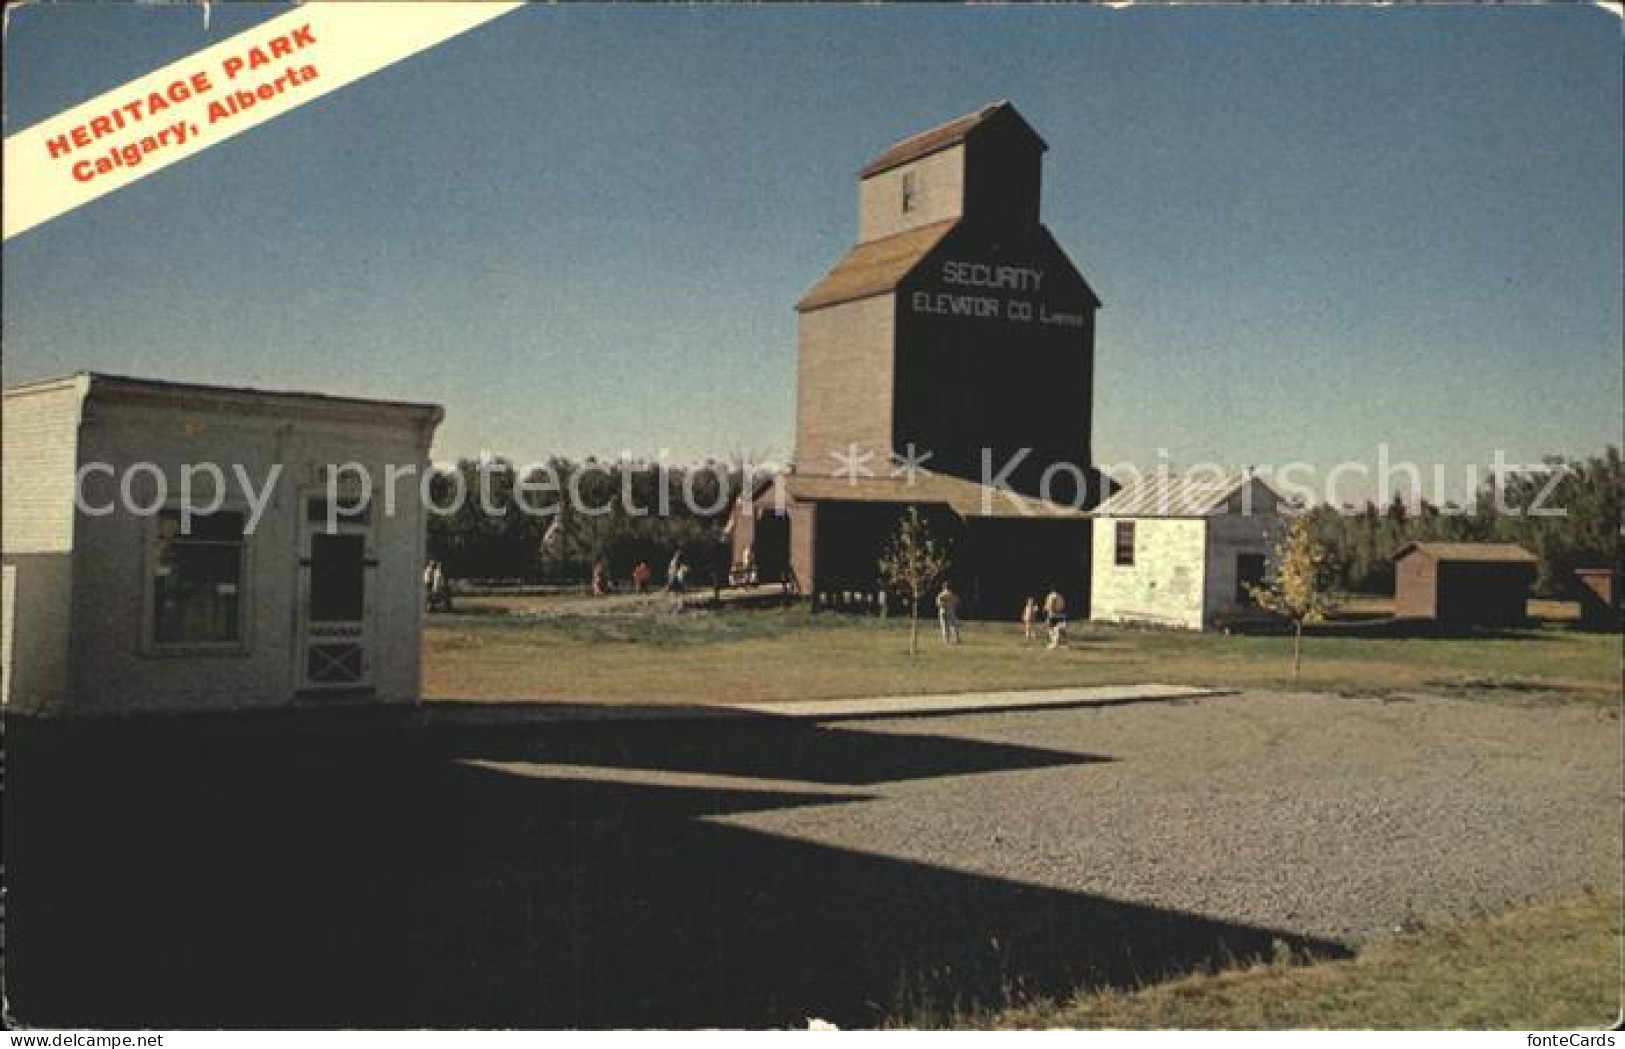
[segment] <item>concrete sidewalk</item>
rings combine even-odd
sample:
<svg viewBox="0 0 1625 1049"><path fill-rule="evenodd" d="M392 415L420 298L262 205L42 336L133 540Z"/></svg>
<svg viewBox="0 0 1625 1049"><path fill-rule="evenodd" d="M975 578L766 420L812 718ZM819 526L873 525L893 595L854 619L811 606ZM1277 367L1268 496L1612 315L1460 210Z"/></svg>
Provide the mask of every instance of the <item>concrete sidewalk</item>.
<svg viewBox="0 0 1625 1049"><path fill-rule="evenodd" d="M611 704L524 702L469 703L446 701L424 703L420 710L432 724L578 724L608 722L652 722L728 718L775 718L820 721L890 718L1077 707L1098 707L1142 702L1169 701L1233 694L1234 690L1158 684L1141 684L1060 688L709 705Z"/></svg>
<svg viewBox="0 0 1625 1049"><path fill-rule="evenodd" d="M440 700L411 704L348 703L343 705L202 712L83 714L60 718L8 713L0 722L0 734L101 734L124 742L251 739L264 740L285 737L374 736L381 732L410 732L440 727L527 726L698 722L708 720L791 720L813 722L954 715L1077 707L1101 707L1235 694L1236 690L1153 684L1124 685L733 704L606 703L534 700L486 701Z"/></svg>
<svg viewBox="0 0 1625 1049"><path fill-rule="evenodd" d="M1231 690L1155 684L1105 686L915 695L827 700L737 704L734 709L765 715L816 720L886 717L1036 709L1077 706L1101 706L1150 701L1182 699L1229 694Z"/></svg>

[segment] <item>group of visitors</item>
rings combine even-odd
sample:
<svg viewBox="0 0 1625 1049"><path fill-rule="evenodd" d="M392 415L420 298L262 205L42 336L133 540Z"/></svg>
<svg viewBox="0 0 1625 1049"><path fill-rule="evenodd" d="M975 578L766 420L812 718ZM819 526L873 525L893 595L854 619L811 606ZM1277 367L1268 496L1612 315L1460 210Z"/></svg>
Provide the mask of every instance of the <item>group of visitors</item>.
<svg viewBox="0 0 1625 1049"><path fill-rule="evenodd" d="M1052 589L1041 602L1033 595L1026 598L1021 615L1024 641L1037 640L1037 628L1041 621L1049 639L1046 648L1051 650L1064 646L1067 641L1067 607L1065 597L1056 589ZM936 603L943 642L947 644L961 644L962 638L959 617L960 598L949 583L943 582L936 599Z"/></svg>
<svg viewBox="0 0 1625 1049"><path fill-rule="evenodd" d="M1036 640L1036 630L1041 619L1048 636L1047 649L1054 649L1064 646L1067 640L1067 607L1065 598L1057 589L1052 589L1040 604L1037 598L1030 596L1025 601L1022 613L1023 634L1026 641Z"/></svg>
<svg viewBox="0 0 1625 1049"><path fill-rule="evenodd" d="M667 566L666 581L663 589L666 594L681 594L686 590L690 569L680 549L674 552ZM598 596L606 596L614 591L608 561L601 559L594 564L591 586L592 592ZM647 560L641 560L631 569L630 580L634 592L640 594L649 593L654 574L653 569Z"/></svg>
<svg viewBox="0 0 1625 1049"><path fill-rule="evenodd" d="M1038 640L1037 632L1041 622L1047 634L1047 649L1055 649L1066 645L1067 617L1066 599L1058 590L1052 589L1042 601L1032 596L1026 598L1020 617L1025 641ZM959 614L961 599L948 582L943 582L935 599L943 643L954 645L963 643ZM423 578L426 604L429 611L452 612L451 587L441 562L430 559L425 568ZM665 593L680 595L686 590L689 568L680 549L673 553L667 567ZM594 563L591 576L591 593L604 597L614 592L608 561L600 559ZM640 561L631 571L631 581L637 594L647 592L654 573L647 561Z"/></svg>

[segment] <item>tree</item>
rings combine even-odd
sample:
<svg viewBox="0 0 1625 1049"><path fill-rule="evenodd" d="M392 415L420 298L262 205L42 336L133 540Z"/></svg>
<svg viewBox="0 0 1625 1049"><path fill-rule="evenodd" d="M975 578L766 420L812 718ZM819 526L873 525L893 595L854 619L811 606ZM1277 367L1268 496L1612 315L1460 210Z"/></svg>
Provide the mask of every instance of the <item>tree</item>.
<svg viewBox="0 0 1625 1049"><path fill-rule="evenodd" d="M1323 586L1323 575L1328 556L1314 537L1313 521L1305 514L1292 518L1286 530L1275 545L1275 571L1264 585L1250 585L1251 594L1263 609L1285 616L1293 624L1293 680L1299 680L1301 664L1301 641L1305 623L1321 620L1333 605Z"/></svg>
<svg viewBox="0 0 1625 1049"><path fill-rule="evenodd" d="M879 561L878 570L883 585L889 593L897 593L908 601L910 612L909 652L912 657L918 655L918 616L920 603L947 571L948 561L945 553L930 535L925 521L916 507L910 507L900 519L897 530Z"/></svg>
<svg viewBox="0 0 1625 1049"><path fill-rule="evenodd" d="M1325 582L1353 592L1392 593L1393 583L1392 555L1409 541L1493 542L1517 543L1536 555L1540 563L1534 590L1540 596L1572 596L1575 566L1618 563L1625 534L1625 460L1616 446L1608 446L1599 454L1582 458L1550 456L1541 464L1489 475L1471 498L1458 505L1439 507L1421 499L1414 514L1397 496L1385 509L1368 502L1363 508L1320 506L1310 511L1316 538L1327 552Z"/></svg>

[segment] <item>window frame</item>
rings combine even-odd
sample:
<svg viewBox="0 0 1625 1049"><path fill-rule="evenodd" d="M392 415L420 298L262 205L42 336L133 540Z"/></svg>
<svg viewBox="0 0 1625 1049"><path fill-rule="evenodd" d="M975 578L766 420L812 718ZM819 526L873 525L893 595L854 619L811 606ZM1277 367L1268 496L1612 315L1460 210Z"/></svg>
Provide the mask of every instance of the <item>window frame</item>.
<svg viewBox="0 0 1625 1049"><path fill-rule="evenodd" d="M143 575L139 598L141 602L140 654L152 657L211 655L244 656L252 651L253 629L254 564L252 535L247 529L250 513L246 505L238 501L227 501L215 513L238 513L243 517L244 529L238 552L238 624L237 639L228 641L161 641L156 638L157 622L155 607L157 568L159 564L158 542L162 517L182 511L181 503L172 500L156 512L145 517L141 534L143 546L142 563Z"/></svg>
<svg viewBox="0 0 1625 1049"><path fill-rule="evenodd" d="M1137 546L1137 535L1136 522L1132 520L1119 520L1114 522L1114 567L1134 567L1136 562ZM1127 540L1127 555L1125 560L1125 536Z"/></svg>

